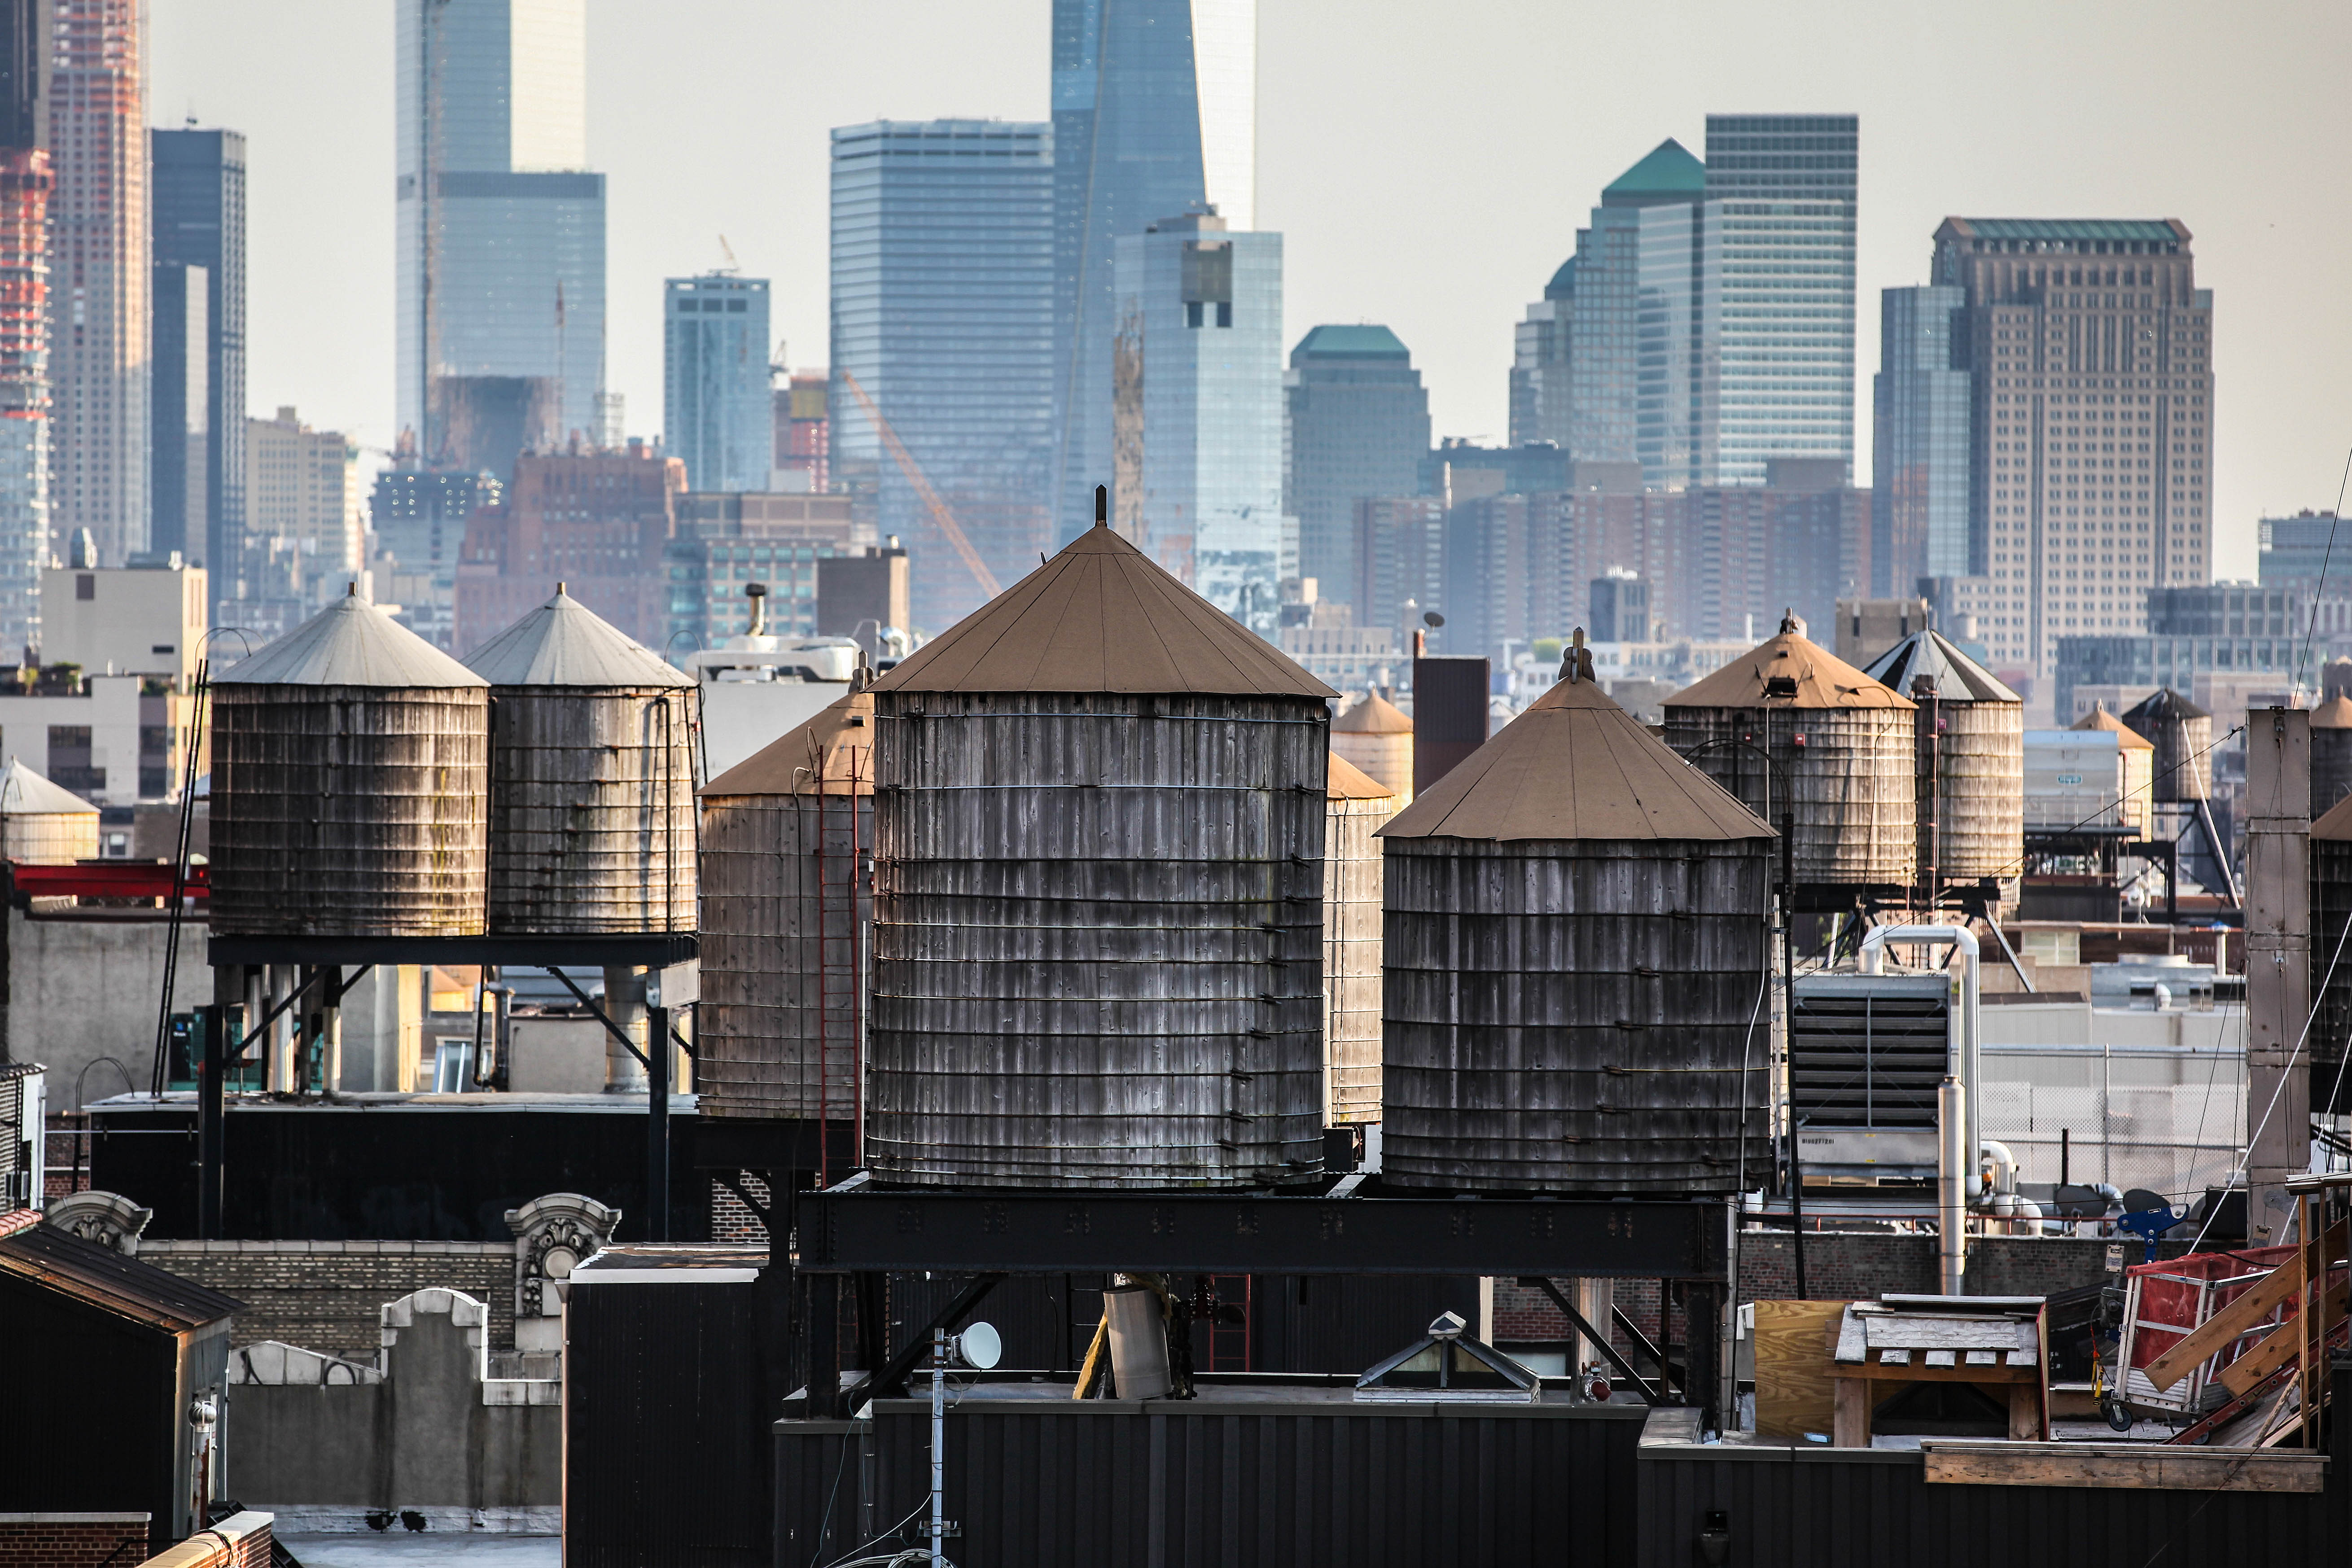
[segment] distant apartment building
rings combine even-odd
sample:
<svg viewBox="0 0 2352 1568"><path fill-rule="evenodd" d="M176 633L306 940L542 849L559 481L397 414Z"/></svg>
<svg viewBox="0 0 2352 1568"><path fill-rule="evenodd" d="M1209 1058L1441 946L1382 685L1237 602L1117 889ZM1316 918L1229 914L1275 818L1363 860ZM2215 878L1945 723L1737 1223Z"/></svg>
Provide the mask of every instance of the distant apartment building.
<svg viewBox="0 0 2352 1568"><path fill-rule="evenodd" d="M1839 459L1851 478L1858 121L1851 115L1708 115L1705 161L1669 138L1612 182L1517 332L1510 391L1512 444L1549 443L1572 460L1639 462L1651 488L1764 484L1772 459Z"/></svg>
<svg viewBox="0 0 2352 1568"><path fill-rule="evenodd" d="M1054 130L1045 123L982 121L877 121L832 132L830 479L859 498L861 524L909 542L916 620L928 630L941 630L1030 570L1052 542L1049 473L1052 416ZM948 515L943 522L924 487Z"/></svg>
<svg viewBox="0 0 2352 1568"><path fill-rule="evenodd" d="M392 583L377 584L380 599L400 605L398 618L412 630L446 650L452 647L457 572L467 521L478 507L497 505L503 489L495 475L435 472L413 467L396 467L377 472L370 497L369 514L378 550L391 562Z"/></svg>
<svg viewBox="0 0 2352 1568"><path fill-rule="evenodd" d="M197 667L204 658L209 604L205 568L159 563L125 569L66 565L43 569L42 592L47 609L42 653L44 664L70 664L94 675L136 674L168 680L179 692L193 692ZM223 657L233 660L240 652L233 642Z"/></svg>
<svg viewBox="0 0 2352 1568"><path fill-rule="evenodd" d="M365 567L366 510L359 477L357 447L343 433L316 430L300 422L296 408L281 405L273 419L247 419L246 443L248 521L257 559L277 564L258 599L279 599L290 595L303 605L317 608L342 592Z"/></svg>
<svg viewBox="0 0 2352 1568"><path fill-rule="evenodd" d="M152 320L150 484L150 553L176 554L200 562L210 543L210 357L208 353L210 295L207 269L200 265L172 261L156 263L152 279Z"/></svg>
<svg viewBox="0 0 2352 1568"><path fill-rule="evenodd" d="M513 480L495 505L478 508L468 521L457 571L453 649L468 652L551 596L558 584L623 632L658 651L668 636L671 596L664 574L665 557L676 531L678 499L687 490L683 463L635 442L625 450L524 454L516 459Z"/></svg>
<svg viewBox="0 0 2352 1568"><path fill-rule="evenodd" d="M1873 595L1894 597L1915 594L1922 578L1966 576L1984 570L1971 522L1971 377L1969 368L1965 290L1952 284L1885 289L1881 297L1881 368L1874 380Z"/></svg>
<svg viewBox="0 0 2352 1568"><path fill-rule="evenodd" d="M50 0L53 47L49 56L47 148L55 184L50 201L51 527L54 538L88 527L105 563L115 565L149 548L149 362L152 251L143 0Z"/></svg>
<svg viewBox="0 0 2352 1568"><path fill-rule="evenodd" d="M47 215L51 186L47 153L32 146L0 147L0 659L16 658L41 641L39 573L50 558L50 340ZM26 134L28 113L11 116L10 135ZM13 26L17 18L0 13Z"/></svg>
<svg viewBox="0 0 2352 1568"><path fill-rule="evenodd" d="M0 742L8 756L101 808L177 798L185 781L185 742L197 699L184 690L163 689L148 676L93 674L86 667L68 679L52 679L30 688L0 689ZM208 771L209 735L197 749L197 776ZM122 844L101 852L119 856L128 853L127 835Z"/></svg>
<svg viewBox="0 0 2352 1568"><path fill-rule="evenodd" d="M1054 181L1051 219L1054 532L1066 541L1092 525L1096 487L1112 482L1117 344L1124 314L1115 279L1118 245L1167 216L1213 208L1237 233L1255 229L1257 0L1053 0L1051 23Z"/></svg>
<svg viewBox="0 0 2352 1568"><path fill-rule="evenodd" d="M395 15L397 417L426 468L509 475L518 452L551 450L577 434L593 443L604 425L605 200L604 176L586 168L586 0L399 0Z"/></svg>
<svg viewBox="0 0 2352 1568"><path fill-rule="evenodd" d="M821 369L791 372L783 386L774 388L772 395L773 416L773 458L769 490L782 493L826 493L832 489L828 465L830 447L829 373Z"/></svg>
<svg viewBox="0 0 2352 1568"><path fill-rule="evenodd" d="M192 434L200 437L172 474L155 479L151 549L160 553L177 549L190 561L206 566L215 595L238 577L238 552L246 525L244 438L246 402L246 155L244 136L233 131L191 128L151 131L152 241L158 290L154 331L156 352L155 461L160 468ZM200 302L163 297L167 270L186 285L192 268L203 273ZM176 344L184 361L200 343L203 363L165 364L166 349ZM201 385L201 408L189 401Z"/></svg>
<svg viewBox="0 0 2352 1568"><path fill-rule="evenodd" d="M1220 608L1271 642L1277 628L1282 582L1298 575L1297 523L1283 511L1282 236L1234 231L1214 212L1168 216L1117 242L1111 522L1149 554Z"/></svg>
<svg viewBox="0 0 2352 1568"><path fill-rule="evenodd" d="M1354 503L1364 498L1406 494L1416 488L1421 461L1429 452L1431 429L1427 395L1406 347L1385 325L1318 325L1294 347L1284 380L1284 412L1286 426L1284 511L1298 524L1299 576L1317 579L1323 599L1345 602L1353 591Z"/></svg>
<svg viewBox="0 0 2352 1568"><path fill-rule="evenodd" d="M1972 574L1937 581L1938 616L1976 615L1996 673L2013 685L2056 677L2061 638L2143 633L2150 589L2202 585L2210 575L2212 439L2211 292L2196 286L2189 230L2178 220L2018 220L1951 217L1937 233L1932 281L1962 290L1970 387L1969 494L1972 557L1985 563Z"/></svg>
<svg viewBox="0 0 2352 1568"><path fill-rule="evenodd" d="M1401 647L1409 647L1412 633L1424 629L1418 617L1434 606L1444 592L1445 504L1440 497L1414 495L1363 499L1354 503L1353 579L1349 595L1356 626L1394 630ZM1434 651L1454 651L1442 636L1431 644Z"/></svg>
<svg viewBox="0 0 2352 1568"><path fill-rule="evenodd" d="M664 304L665 450L685 462L689 488L702 490L754 492L765 490L773 463L773 431L769 364L769 282L727 273L666 280Z"/></svg>
<svg viewBox="0 0 2352 1568"><path fill-rule="evenodd" d="M662 559L668 596L664 639L655 647L675 661L693 651L716 648L749 629L751 605L744 590L754 582L764 587L764 624L770 635L798 637L817 635L820 563L852 555L855 527L851 497L788 493L720 493L689 490L677 498L677 526Z"/></svg>

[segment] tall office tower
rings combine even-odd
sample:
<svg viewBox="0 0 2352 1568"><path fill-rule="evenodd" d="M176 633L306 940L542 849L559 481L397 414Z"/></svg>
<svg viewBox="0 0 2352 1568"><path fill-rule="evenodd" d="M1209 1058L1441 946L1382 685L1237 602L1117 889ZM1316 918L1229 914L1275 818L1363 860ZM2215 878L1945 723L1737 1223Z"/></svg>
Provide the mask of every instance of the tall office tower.
<svg viewBox="0 0 2352 1568"><path fill-rule="evenodd" d="M586 0L399 0L396 26L398 418L428 468L509 473L518 451L552 447L575 432L593 442L602 429L605 275L604 175L586 171Z"/></svg>
<svg viewBox="0 0 2352 1568"><path fill-rule="evenodd" d="M1041 121L878 121L833 131L831 263L832 469L836 487L872 495L874 531L908 540L913 564L914 618L921 628L940 631L992 596L982 579L1003 587L1027 573L1052 542L1049 489L1052 397L1054 129ZM923 487L937 498L954 527L940 520Z"/></svg>
<svg viewBox="0 0 2352 1568"><path fill-rule="evenodd" d="M177 554L198 564L204 563L209 521L209 281L205 267L174 262L156 265L152 281L151 449L151 552L157 555Z"/></svg>
<svg viewBox="0 0 2352 1568"><path fill-rule="evenodd" d="M477 507L498 505L503 491L495 475L434 472L413 467L397 467L378 472L370 498L370 521L380 550L394 562L390 598L402 605L399 619L412 630L446 650L452 647L456 574L467 523Z"/></svg>
<svg viewBox="0 0 2352 1568"><path fill-rule="evenodd" d="M1716 482L1715 350L1703 312L1709 212L1706 167L1670 138L1605 188L1575 247L1518 329L1512 374L1512 437L1515 445L1549 441L1577 461L1641 462L1646 484L1665 489Z"/></svg>
<svg viewBox="0 0 2352 1568"><path fill-rule="evenodd" d="M825 493L831 489L828 464L830 447L829 373L823 370L790 372L785 385L772 389L774 458L770 490L778 493Z"/></svg>
<svg viewBox="0 0 2352 1568"><path fill-rule="evenodd" d="M1771 458L1838 458L1853 470L1858 119L1852 115L1708 115L1706 124L1706 184L1711 226L1706 241L1706 314L1718 377L1719 450L1715 483L1762 484Z"/></svg>
<svg viewBox="0 0 2352 1568"><path fill-rule="evenodd" d="M1383 325L1323 325L1311 330L1293 350L1284 385L1286 428L1284 513L1297 521L1300 576L1317 578L1324 601L1349 602L1354 587L1354 504L1359 499L1409 494L1417 488L1419 466L1429 451L1431 428L1426 391L1404 345Z"/></svg>
<svg viewBox="0 0 2352 1568"><path fill-rule="evenodd" d="M51 417L51 527L54 539L88 527L105 565L119 565L149 545L149 386L151 250L142 0L51 0L53 25L47 142L56 184L50 199Z"/></svg>
<svg viewBox="0 0 2352 1568"><path fill-rule="evenodd" d="M1055 158L1054 200L1054 482L1060 534L1071 538L1092 523L1094 489L1110 479L1113 359L1118 325L1113 294L1115 243L1171 215L1213 206L1235 230L1250 230L1255 221L1256 0L1053 0L1052 81Z"/></svg>
<svg viewBox="0 0 2352 1568"><path fill-rule="evenodd" d="M1141 233L1117 240L1112 521L1140 548L1234 617L1271 642L1277 634L1282 580L1297 575L1297 524L1283 513L1282 236L1233 231L1220 216L1200 213L1162 218Z"/></svg>
<svg viewBox="0 0 2352 1568"><path fill-rule="evenodd" d="M665 374L664 444L667 452L685 460L689 487L697 489L738 492L765 490L772 464L773 436L769 370L769 282L724 274L666 280L664 318Z"/></svg>
<svg viewBox="0 0 2352 1568"><path fill-rule="evenodd" d="M49 419L47 211L51 186L47 153L35 146L0 146L0 657L17 658L40 642L39 574L49 559Z"/></svg>
<svg viewBox="0 0 2352 1568"><path fill-rule="evenodd" d="M308 605L330 603L363 569L366 515L359 483L356 447L342 433L315 430L300 422L294 407L279 406L273 419L249 419L247 436L247 493L257 548L285 563L284 586Z"/></svg>
<svg viewBox="0 0 2352 1568"><path fill-rule="evenodd" d="M1921 577L1958 577L1983 570L1970 525L1969 447L1971 383L1961 325L1965 304L1963 290L1948 285L1888 288L1882 291L1881 365L1874 383L1873 594L1886 598L1916 594Z"/></svg>
<svg viewBox="0 0 2352 1568"><path fill-rule="evenodd" d="M207 565L211 590L217 598L233 595L246 521L244 441L246 397L246 151L243 134L215 128L152 131L153 255L159 276L165 266L198 267L205 271L204 327L203 491L201 510L190 510L185 532L166 543L159 501L153 549L180 549L190 560ZM159 317L156 331L159 360L163 351L164 325Z"/></svg>
<svg viewBox="0 0 2352 1568"><path fill-rule="evenodd" d="M2054 676L2061 637L2145 631L2147 590L2204 584L2210 570L2213 381L2210 373L2211 290L2196 288L2189 230L2179 221L1950 219L1937 228L1931 280L1963 293L1966 362L1973 368L1969 483L1973 550L1985 574L1954 580L1944 593L1949 610L1975 614L1996 668L2031 678Z"/></svg>

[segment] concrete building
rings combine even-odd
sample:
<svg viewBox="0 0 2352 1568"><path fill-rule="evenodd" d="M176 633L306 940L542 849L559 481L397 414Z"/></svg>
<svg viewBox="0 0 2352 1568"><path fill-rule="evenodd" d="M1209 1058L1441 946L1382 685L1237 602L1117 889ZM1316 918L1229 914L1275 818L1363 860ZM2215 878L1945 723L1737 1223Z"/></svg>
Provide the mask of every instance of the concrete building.
<svg viewBox="0 0 2352 1568"><path fill-rule="evenodd" d="M192 692L208 622L209 576L203 566L155 564L121 568L49 567L42 571L41 594L47 608L41 655L46 665L72 664L89 676L131 674L161 677L180 692ZM225 663L241 656L234 640L222 655Z"/></svg>
<svg viewBox="0 0 2352 1568"><path fill-rule="evenodd" d="M2336 598L2352 593L2352 531L2342 531L2342 521L2334 511L2305 510L2294 516L2261 520L2258 574L2261 586L2296 590L2307 600L2331 596L2323 590L2332 584Z"/></svg>
<svg viewBox="0 0 2352 1568"><path fill-rule="evenodd" d="M194 715L194 697L180 690L150 689L161 684L142 676L90 674L86 668L80 678L0 695L0 756L12 757L58 784L102 807L129 807L139 802L175 799L184 777L184 740ZM129 854L130 824L102 826L101 855ZM208 747L199 755L199 773L207 767ZM154 990L148 992L151 1028Z"/></svg>
<svg viewBox="0 0 2352 1568"><path fill-rule="evenodd" d="M1775 458L1837 459L1851 481L1853 466L1858 118L1852 115L1709 115L1706 120L1706 190L1710 209L1702 306L1716 378L1714 434L1718 456L1706 482L1738 486L1763 483Z"/></svg>
<svg viewBox="0 0 2352 1568"><path fill-rule="evenodd" d="M669 596L666 633L656 649L677 662L693 650L716 648L749 629L751 606L744 589L754 581L764 585L763 612L769 636L801 638L819 634L821 563L856 553L852 500L846 496L761 493L726 494L689 490L677 498L677 531L665 553Z"/></svg>
<svg viewBox="0 0 2352 1568"><path fill-rule="evenodd" d="M1214 211L1167 216L1116 243L1115 289L1118 316L1111 489L1112 524L1159 563L1243 624L1273 641L1284 580L1299 576L1297 521L1283 511L1282 239L1278 234L1236 232Z"/></svg>
<svg viewBox="0 0 2352 1568"><path fill-rule="evenodd" d="M1041 121L878 121L832 132L831 445L826 463L833 485L858 495L866 543L892 533L908 541L914 569L914 616L922 626L943 629L1031 569L1052 542L1048 472L1052 415L1054 130ZM922 492L926 483L969 545L969 559ZM887 424L907 461L893 453L878 418Z"/></svg>
<svg viewBox="0 0 2352 1568"><path fill-rule="evenodd" d="M1114 357L1121 325L1113 273L1117 243L1169 216L1213 206L1236 232L1255 227L1257 0L1143 0L1108 7L1096 0L1053 0L1052 88L1055 169L1053 209L1053 482L1057 531L1065 542L1092 524L1095 487L1111 482Z"/></svg>
<svg viewBox="0 0 2352 1568"><path fill-rule="evenodd" d="M392 583L384 596L400 605L400 622L446 651L451 651L457 570L467 521L478 507L497 505L504 489L494 474L434 472L410 466L379 470L370 496L369 515L379 550L392 561Z"/></svg>
<svg viewBox="0 0 2352 1568"><path fill-rule="evenodd" d="M2013 686L2056 675L2061 638L2141 633L2149 589L2204 584L2210 572L2212 438L2211 291L2196 287L2189 230L2178 220L2018 220L1951 217L1937 233L1933 281L1963 290L1971 385L1970 486L1972 551L1987 563L1983 574L1938 582L1938 615L1976 614L2000 678Z"/></svg>
<svg viewBox="0 0 2352 1568"><path fill-rule="evenodd" d="M278 578L254 597L267 601L290 593L301 603L315 608L343 590L364 569L366 512L359 481L358 447L341 432L315 430L300 422L296 408L280 405L274 418L247 420L247 498L250 531L263 553L284 563Z"/></svg>
<svg viewBox="0 0 2352 1568"><path fill-rule="evenodd" d="M556 447L575 432L593 441L601 428L605 306L604 177L586 168L586 0L400 0L395 21L397 417L429 468L509 474L516 452Z"/></svg>
<svg viewBox="0 0 2352 1568"><path fill-rule="evenodd" d="M790 372L785 385L773 389L774 450L773 468L768 488L773 493L825 493L831 489L828 462L830 449L829 372L820 369Z"/></svg>
<svg viewBox="0 0 2352 1568"><path fill-rule="evenodd" d="M911 583L908 553L894 539L880 546L871 546L845 554L818 557L817 565L816 635L856 638L872 656L883 647L883 632L908 633L911 621Z"/></svg>
<svg viewBox="0 0 2352 1568"><path fill-rule="evenodd" d="M685 461L689 486L705 490L755 493L766 488L774 458L769 361L769 281L718 273L666 280L664 309L665 381L664 433L666 450Z"/></svg>
<svg viewBox="0 0 2352 1568"><path fill-rule="evenodd" d="M170 266L203 268L205 282L201 335L204 355L202 510L190 510L185 531L174 537L158 531L151 548L160 552L179 549L187 559L208 568L216 595L237 579L237 555L246 526L244 438L246 401L246 153L243 134L223 129L152 130L153 255L158 269ZM159 310L156 330L159 360L164 341L183 342Z"/></svg>
<svg viewBox="0 0 2352 1568"><path fill-rule="evenodd" d="M623 452L589 450L521 455L516 461L513 481L496 505L477 508L467 526L457 574L452 648L469 651L547 600L558 584L628 636L659 651L669 634L670 589L663 575L664 556L676 531L677 500L687 489L683 463L635 442Z"/></svg>
<svg viewBox="0 0 2352 1568"><path fill-rule="evenodd" d="M105 563L115 565L149 548L149 388L151 247L144 5L142 0L50 0L54 32L47 89L49 152L55 185L50 203L51 424L51 526L54 538L88 527Z"/></svg>
<svg viewBox="0 0 2352 1568"><path fill-rule="evenodd" d="M1897 597L1916 593L1921 578L1961 576L1981 572L1969 507L1971 383L1962 327L1965 292L1954 285L1927 285L1882 290L1881 368L1874 380L1873 595Z"/></svg>
<svg viewBox="0 0 2352 1568"><path fill-rule="evenodd" d="M1410 493L1417 484L1419 465L1431 446L1427 395L1405 346L1383 325L1324 325L1314 328L1294 347L1284 380L1286 437L1285 514L1298 521L1300 575L1325 584L1324 597L1346 601L1354 583L1354 504L1361 499Z"/></svg>
<svg viewBox="0 0 2352 1568"><path fill-rule="evenodd" d="M50 557L50 430L47 211L51 184L47 153L34 146L0 146L0 656L17 657L40 642L39 571ZM10 114L9 136L32 134L35 115L26 108Z"/></svg>

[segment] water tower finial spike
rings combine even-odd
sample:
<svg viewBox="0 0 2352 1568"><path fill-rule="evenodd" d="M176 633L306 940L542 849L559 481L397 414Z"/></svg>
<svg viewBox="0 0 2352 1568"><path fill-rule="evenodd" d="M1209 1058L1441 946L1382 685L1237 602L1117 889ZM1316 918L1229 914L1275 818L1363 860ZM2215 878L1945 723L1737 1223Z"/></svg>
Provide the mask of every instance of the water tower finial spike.
<svg viewBox="0 0 2352 1568"><path fill-rule="evenodd" d="M1099 527L1108 526L1108 486L1097 485L1095 497L1096 526Z"/></svg>

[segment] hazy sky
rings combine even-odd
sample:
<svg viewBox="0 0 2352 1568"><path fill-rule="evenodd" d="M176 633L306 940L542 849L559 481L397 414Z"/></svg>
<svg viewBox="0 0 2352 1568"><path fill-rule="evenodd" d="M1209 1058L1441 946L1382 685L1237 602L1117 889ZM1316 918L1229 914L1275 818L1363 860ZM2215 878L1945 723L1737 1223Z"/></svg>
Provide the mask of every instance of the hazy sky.
<svg viewBox="0 0 2352 1568"><path fill-rule="evenodd" d="M2218 570L2251 575L2258 516L2334 504L2352 437L2352 149L2341 86L2352 55L2352 4L1983 0L1932 5L1893 0L1644 0L1610 5L1483 0L1260 0L1259 225L1286 234L1288 340L1319 321L1386 321L1414 351L1440 435L1502 439L1512 325L1563 257L1601 186L1669 134L1701 152L1707 111L1848 110L1862 116L1857 468L1866 481L1879 288L1924 281L1931 235L1942 216L2181 217L2194 232L2200 281L2216 290ZM868 118L1046 117L1049 0L590 0L590 158L608 177L608 382L625 395L632 433L661 427L660 279L718 266L724 233L748 274L772 278L775 325L796 365L826 358L826 129ZM293 403L308 421L388 447L393 424L393 6L389 0L152 0L152 116L244 131L250 160L248 397L256 413Z"/></svg>

